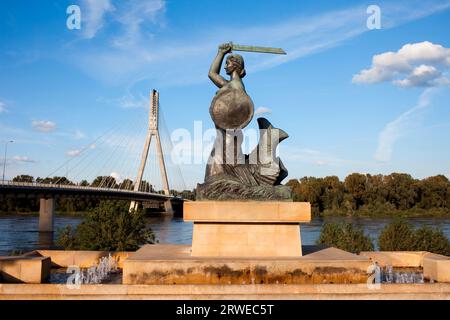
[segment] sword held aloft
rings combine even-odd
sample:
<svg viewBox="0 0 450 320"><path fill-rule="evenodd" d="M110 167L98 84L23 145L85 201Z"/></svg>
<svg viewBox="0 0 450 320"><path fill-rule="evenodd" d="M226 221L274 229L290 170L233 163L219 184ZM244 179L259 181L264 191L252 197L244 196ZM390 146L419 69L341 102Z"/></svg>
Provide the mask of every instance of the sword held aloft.
<svg viewBox="0 0 450 320"><path fill-rule="evenodd" d="M231 50L234 51L240 51L253 52L264 53L277 54L281 54L286 55L286 53L283 49L279 48L266 47L256 46L252 46L233 44L235 43L230 42L229 45L231 46Z"/></svg>

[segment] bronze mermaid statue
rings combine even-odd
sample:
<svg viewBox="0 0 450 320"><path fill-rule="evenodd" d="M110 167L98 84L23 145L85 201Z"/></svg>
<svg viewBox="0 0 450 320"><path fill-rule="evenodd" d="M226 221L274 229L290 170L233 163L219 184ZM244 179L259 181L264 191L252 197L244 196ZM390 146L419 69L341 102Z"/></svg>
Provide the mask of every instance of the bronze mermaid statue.
<svg viewBox="0 0 450 320"><path fill-rule="evenodd" d="M241 146L243 140L242 129L246 127L252 119L254 114L254 105L246 90L242 80L246 74L243 57L238 54L232 53L232 45L227 43L219 46L217 55L212 63L209 73L209 78L219 89L212 101L209 112L216 128L217 133L214 145L206 167L205 182L197 185L197 200L291 200L291 191L289 187L281 185L282 180L287 177L287 171L280 159L276 155L276 148L279 142L287 138L287 133L280 129L274 128L266 118L257 118L260 134L259 144L249 155L243 154ZM230 79L226 79L220 75L220 69L227 53L224 70Z"/></svg>

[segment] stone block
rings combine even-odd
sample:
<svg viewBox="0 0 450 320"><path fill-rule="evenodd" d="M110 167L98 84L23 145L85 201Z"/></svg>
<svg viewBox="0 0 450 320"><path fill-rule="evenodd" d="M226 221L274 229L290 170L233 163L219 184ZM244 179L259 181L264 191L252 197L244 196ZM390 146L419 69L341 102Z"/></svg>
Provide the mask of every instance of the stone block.
<svg viewBox="0 0 450 320"><path fill-rule="evenodd" d="M428 280L433 280L439 282L450 282L450 257L442 255L428 253L423 256L423 266L424 278Z"/></svg>
<svg viewBox="0 0 450 320"><path fill-rule="evenodd" d="M211 256L226 257L297 257L302 255L300 228L300 222L309 222L311 218L310 203L292 202L230 201L197 201L184 203L184 221L193 221L192 256L201 257Z"/></svg>
<svg viewBox="0 0 450 320"><path fill-rule="evenodd" d="M360 256L365 256L369 258L373 261L378 263L382 267L389 265L393 267L398 267L402 268L413 267L417 268L422 266L423 256L428 252L424 251L368 251L364 252L360 252Z"/></svg>
<svg viewBox="0 0 450 320"><path fill-rule="evenodd" d="M256 223L243 225L237 223L223 224L211 223L194 223L192 254L194 256L245 256L249 257L262 256L301 256L301 251L300 228L299 224L260 224Z"/></svg>
<svg viewBox="0 0 450 320"><path fill-rule="evenodd" d="M200 222L204 221L213 222L306 222L311 222L311 208L310 203L304 202L296 202L246 201L194 201L190 202L184 202L183 208L184 220Z"/></svg>
<svg viewBox="0 0 450 320"><path fill-rule="evenodd" d="M49 257L31 256L14 256L10 257L0 257L0 271L2 282L9 283L42 283L47 279L50 273L51 265L51 261Z"/></svg>
<svg viewBox="0 0 450 320"><path fill-rule="evenodd" d="M110 252L106 251L86 251L64 250L38 250L34 252L36 252L42 256L50 258L52 263L52 267L67 267L76 265L81 268L87 268L93 265L98 263L99 259L103 257L108 256ZM119 268L122 268L123 262L133 252L112 252L111 255L117 259Z"/></svg>

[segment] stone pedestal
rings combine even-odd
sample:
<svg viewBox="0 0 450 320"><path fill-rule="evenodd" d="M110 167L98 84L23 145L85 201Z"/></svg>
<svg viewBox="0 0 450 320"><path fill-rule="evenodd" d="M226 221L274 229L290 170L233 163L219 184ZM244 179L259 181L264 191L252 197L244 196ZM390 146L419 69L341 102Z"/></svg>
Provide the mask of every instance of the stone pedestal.
<svg viewBox="0 0 450 320"><path fill-rule="evenodd" d="M194 221L192 247L192 257L297 257L302 256L302 251L300 231L300 222L309 222L311 218L311 209L309 203L291 202L225 201L198 201L184 203L184 221Z"/></svg>

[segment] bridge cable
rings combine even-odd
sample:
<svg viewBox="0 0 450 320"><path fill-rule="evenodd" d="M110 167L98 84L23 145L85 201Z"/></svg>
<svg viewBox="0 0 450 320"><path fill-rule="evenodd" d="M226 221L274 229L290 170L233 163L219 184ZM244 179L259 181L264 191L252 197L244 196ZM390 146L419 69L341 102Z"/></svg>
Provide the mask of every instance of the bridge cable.
<svg viewBox="0 0 450 320"><path fill-rule="evenodd" d="M82 148L79 153L80 154L84 153L87 150L95 143L98 141L107 134L114 130L119 126L120 126L120 123L113 128L108 130L98 137L91 143ZM63 168L69 163L75 159L77 158L75 157L70 159L69 159L66 161L56 169L46 176L46 178L48 178L57 172L62 168ZM56 182L58 182L64 177L62 177Z"/></svg>

